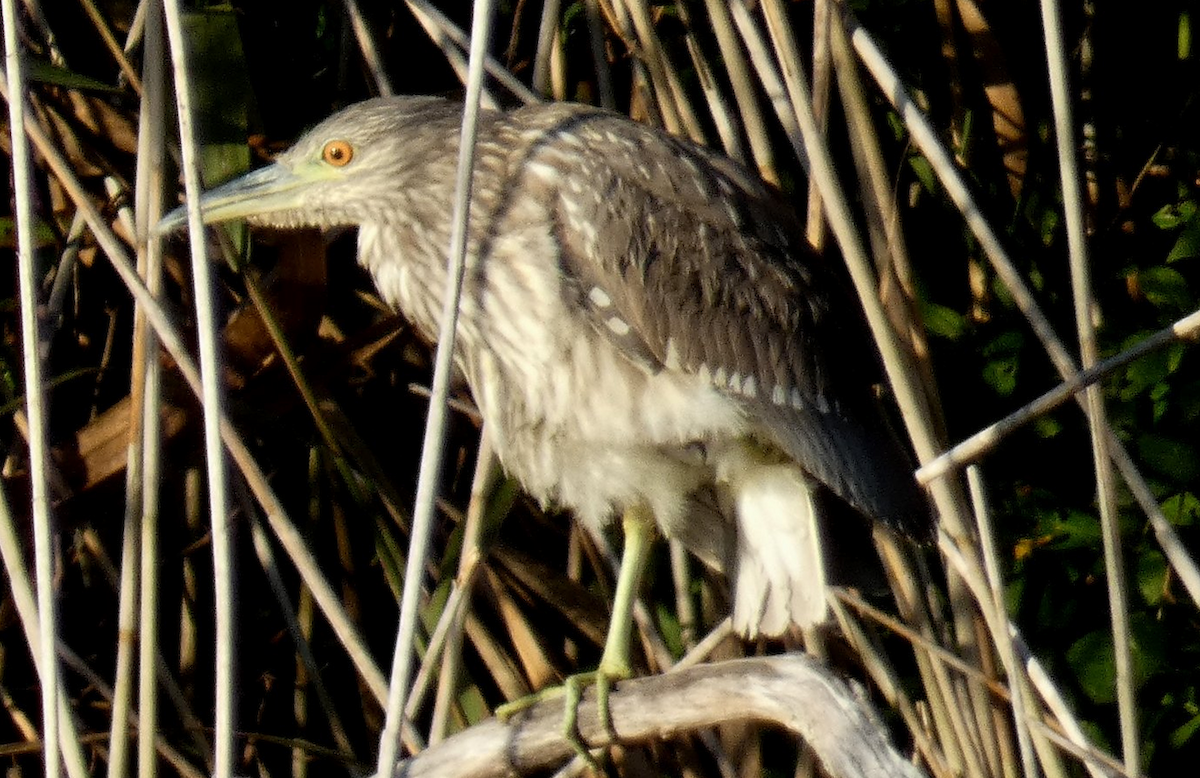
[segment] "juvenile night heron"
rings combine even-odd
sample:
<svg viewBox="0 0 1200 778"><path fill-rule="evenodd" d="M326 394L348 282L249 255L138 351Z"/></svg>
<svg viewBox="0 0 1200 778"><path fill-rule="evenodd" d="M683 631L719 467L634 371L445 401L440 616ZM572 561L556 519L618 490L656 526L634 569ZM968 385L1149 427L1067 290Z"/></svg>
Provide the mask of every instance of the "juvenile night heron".
<svg viewBox="0 0 1200 778"><path fill-rule="evenodd" d="M920 534L930 518L904 454L885 430L869 390L875 361L852 302L809 250L794 215L766 186L732 162L708 150L605 111L577 105L553 104L482 114L455 360L470 386L502 464L539 501L570 509L593 530L622 515L626 544L614 611L598 675L602 682L627 676L631 605L654 527L726 570L733 587L733 624L744 636L779 635L791 625L815 625L826 618L825 571L815 498L820 485L867 517ZM271 165L204 195L201 205L207 223L238 219L280 227L358 226L358 255L383 297L429 339L435 338L444 288L462 105L429 97L393 97L355 104L316 126ZM183 214L172 214L160 227L181 224Z"/></svg>

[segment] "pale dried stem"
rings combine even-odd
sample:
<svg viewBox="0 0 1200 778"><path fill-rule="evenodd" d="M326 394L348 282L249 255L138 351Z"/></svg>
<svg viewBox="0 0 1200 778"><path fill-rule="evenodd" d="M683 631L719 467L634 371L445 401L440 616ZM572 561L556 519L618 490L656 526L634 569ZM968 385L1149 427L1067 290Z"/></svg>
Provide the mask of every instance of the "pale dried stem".
<svg viewBox="0 0 1200 778"><path fill-rule="evenodd" d="M46 746L44 764L46 778L59 778L62 763L59 757L59 742L66 725L59 720L60 676L55 649L58 638L56 594L53 579L55 549L50 502L49 464L50 458L47 436L48 411L46 407L42 374L42 344L39 334L37 288L34 250L33 167L29 147L22 129L26 119L24 64L14 0L2 0L6 71L5 95L8 100L18 279L25 401L28 424L29 465L40 648L34 654L41 682L42 734Z"/></svg>
<svg viewBox="0 0 1200 778"><path fill-rule="evenodd" d="M1140 775L1140 749L1127 587L1118 519L1116 486L1108 446L1108 421L1101 387L1092 385L1086 390L1084 399L1095 470L1114 652L1115 681L1123 755L1127 772L1135 778ZM1095 304L1092 294L1084 221L1084 206L1076 153L1075 128L1060 14L1056 0L1042 0L1041 5L1064 207L1076 325L1080 347L1081 366L1085 369L1093 367L1098 359L1093 312Z"/></svg>

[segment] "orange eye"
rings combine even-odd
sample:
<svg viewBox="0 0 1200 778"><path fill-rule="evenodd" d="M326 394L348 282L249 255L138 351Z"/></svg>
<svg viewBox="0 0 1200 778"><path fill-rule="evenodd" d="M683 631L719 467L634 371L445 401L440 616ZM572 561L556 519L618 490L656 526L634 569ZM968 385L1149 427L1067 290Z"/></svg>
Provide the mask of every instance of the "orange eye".
<svg viewBox="0 0 1200 778"><path fill-rule="evenodd" d="M322 157L325 162L334 167L344 167L352 161L354 153L352 145L348 141L342 140L334 140L326 143L322 152Z"/></svg>

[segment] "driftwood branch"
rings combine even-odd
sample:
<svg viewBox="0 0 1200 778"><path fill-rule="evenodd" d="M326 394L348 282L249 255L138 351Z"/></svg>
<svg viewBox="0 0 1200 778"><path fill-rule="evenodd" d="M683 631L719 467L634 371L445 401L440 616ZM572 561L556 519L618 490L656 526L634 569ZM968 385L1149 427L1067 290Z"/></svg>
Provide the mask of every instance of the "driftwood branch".
<svg viewBox="0 0 1200 778"><path fill-rule="evenodd" d="M798 734L810 745L831 778L917 777L922 774L894 749L877 718L849 686L806 654L792 654L783 656L727 661L665 675L630 680L617 685L610 698L612 718L619 743L630 745L660 740L726 723L752 721L772 723ZM563 701L559 697L537 704L506 723L491 719L464 731L399 765L397 778L441 778L507 776L555 767L573 756L572 746L562 737ZM588 690L579 708L579 729L585 741L596 748L611 745L611 739L599 721L594 688Z"/></svg>

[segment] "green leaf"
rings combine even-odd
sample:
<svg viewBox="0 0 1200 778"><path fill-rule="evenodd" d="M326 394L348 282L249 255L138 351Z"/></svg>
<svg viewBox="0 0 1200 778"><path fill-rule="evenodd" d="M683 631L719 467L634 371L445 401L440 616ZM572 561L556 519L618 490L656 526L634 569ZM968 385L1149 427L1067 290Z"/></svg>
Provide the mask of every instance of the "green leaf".
<svg viewBox="0 0 1200 778"><path fill-rule="evenodd" d="M1108 629L1092 631L1076 641L1067 651L1067 660L1074 670L1083 690L1094 703L1105 704L1115 702L1115 676L1113 643ZM1167 667L1162 631L1155 622L1140 612L1131 618L1130 643L1135 688L1142 685L1146 679L1159 674Z"/></svg>
<svg viewBox="0 0 1200 778"><path fill-rule="evenodd" d="M998 394L1002 396L1008 396L1015 390L1019 368L1018 359L1014 356L993 360L986 363L983 369L983 379Z"/></svg>
<svg viewBox="0 0 1200 778"><path fill-rule="evenodd" d="M35 218L33 226L33 248L43 248L56 245L57 237L51 226L42 219ZM2 217L0 221L0 248L15 249L16 245L16 230L14 220L10 217Z"/></svg>
<svg viewBox="0 0 1200 778"><path fill-rule="evenodd" d="M237 15L231 6L223 4L184 14L184 26L187 39L188 63L194 78L193 98L202 142L199 152L201 176L206 187L211 188L245 173L250 169L250 150L247 144L252 97ZM225 229L237 250L235 259L247 255L248 229L241 223L226 225Z"/></svg>
<svg viewBox="0 0 1200 778"><path fill-rule="evenodd" d="M1173 495L1162 502L1160 506L1166 519L1172 524L1178 526L1194 526L1200 518L1200 499L1193 492L1185 491L1180 493Z"/></svg>
<svg viewBox="0 0 1200 778"><path fill-rule="evenodd" d="M968 108L963 115L962 129L959 135L960 140L959 147L956 151L956 156L960 159L965 161L969 165L971 159L973 146L972 141L974 137L975 112Z"/></svg>
<svg viewBox="0 0 1200 778"><path fill-rule="evenodd" d="M1183 275L1173 268L1158 266L1139 271L1137 278L1138 285L1147 300L1157 307L1170 307L1180 310L1191 310L1193 306L1193 296Z"/></svg>
<svg viewBox="0 0 1200 778"><path fill-rule="evenodd" d="M1055 547L1061 549L1074 549L1078 548L1099 549L1103 543L1099 521L1095 515L1081 511L1071 511L1054 523L1053 530L1055 537Z"/></svg>
<svg viewBox="0 0 1200 778"><path fill-rule="evenodd" d="M965 316L950 308L934 303L926 302L921 305L922 318L929 332L935 335L951 340L959 340L965 333L967 328Z"/></svg>
<svg viewBox="0 0 1200 778"><path fill-rule="evenodd" d="M908 159L909 164L917 178L928 193L935 194L938 190L937 181L931 165L925 157L918 155L911 155Z"/></svg>
<svg viewBox="0 0 1200 778"><path fill-rule="evenodd" d="M1172 731L1169 737L1170 742L1173 747L1177 749L1184 747L1195 737L1200 728L1200 713L1190 719L1184 724Z"/></svg>
<svg viewBox="0 0 1200 778"><path fill-rule="evenodd" d="M1059 214L1056 210L1050 209L1046 209L1041 215L1039 226L1043 245L1048 246L1053 244L1061 219Z"/></svg>
<svg viewBox="0 0 1200 778"><path fill-rule="evenodd" d="M1171 669L1167 656L1167 646L1162 625L1153 617L1145 612L1135 612L1130 617L1131 644L1135 686L1141 686L1149 679Z"/></svg>
<svg viewBox="0 0 1200 778"><path fill-rule="evenodd" d="M1038 436L1044 439L1053 438L1060 434L1063 428L1061 422L1053 416L1041 416L1035 420L1033 425L1035 431Z"/></svg>
<svg viewBox="0 0 1200 778"><path fill-rule="evenodd" d="M1151 221L1162 230L1172 230L1184 225L1196 214L1197 206L1195 201L1188 199L1176 204L1170 204L1162 207L1151 216Z"/></svg>
<svg viewBox="0 0 1200 778"><path fill-rule="evenodd" d="M1138 437L1136 443L1139 456L1143 462L1160 474L1182 483L1193 483L1200 475L1200 463L1197 450L1192 444L1169 438L1160 434L1148 433Z"/></svg>
<svg viewBox="0 0 1200 778"><path fill-rule="evenodd" d="M1162 351L1156 351L1140 358L1129 364L1123 372L1124 381L1118 395L1121 400L1128 402L1148 391L1165 380L1170 371L1168 356Z"/></svg>
<svg viewBox="0 0 1200 778"><path fill-rule="evenodd" d="M1097 630L1089 633L1072 644L1066 653L1066 657L1086 695L1094 702L1100 704L1108 704L1115 701L1115 674L1113 648L1110 634L1104 630Z"/></svg>
<svg viewBox="0 0 1200 778"><path fill-rule="evenodd" d="M685 650L682 639L682 627L674 610L661 602L656 604L656 616L662 638L668 650L673 657L683 657Z"/></svg>
<svg viewBox="0 0 1200 778"><path fill-rule="evenodd" d="M1163 600L1168 572L1168 566L1162 553L1154 549L1148 549L1137 556L1136 565L1136 579L1138 589L1145 601L1152 606L1157 606Z"/></svg>
<svg viewBox="0 0 1200 778"><path fill-rule="evenodd" d="M1190 13L1186 10L1180 12L1178 19L1177 36L1177 59L1182 62L1190 59L1191 53L1191 41L1192 37L1190 21Z"/></svg>
<svg viewBox="0 0 1200 778"><path fill-rule="evenodd" d="M1167 257L1166 261L1170 263L1180 260L1200 256L1200 223L1191 220L1180 233Z"/></svg>
<svg viewBox="0 0 1200 778"><path fill-rule="evenodd" d="M1036 264L1031 264L1028 270L1028 280L1031 287L1036 291L1040 292L1045 290L1045 276ZM1052 236L1046 236L1045 243L1049 246L1052 242Z"/></svg>
<svg viewBox="0 0 1200 778"><path fill-rule="evenodd" d="M1025 338L1019 331L1010 331L1001 334L983 347L983 355L988 359L983 368L983 380L1000 395L1006 396L1012 393L1016 386L1019 369L1019 354Z"/></svg>
<svg viewBox="0 0 1200 778"><path fill-rule="evenodd" d="M491 716L492 712L478 686L472 684L462 689L458 696L458 701L463 710L464 717L468 723L477 723Z"/></svg>
<svg viewBox="0 0 1200 778"><path fill-rule="evenodd" d="M1173 342L1167 346L1164 350L1167 356L1167 360L1168 370L1173 373L1179 369L1187 349L1186 345L1181 342Z"/></svg>
<svg viewBox="0 0 1200 778"><path fill-rule="evenodd" d="M65 88L75 90L109 93L119 93L123 90L113 86L44 61L30 60L26 64L28 78L32 81Z"/></svg>

